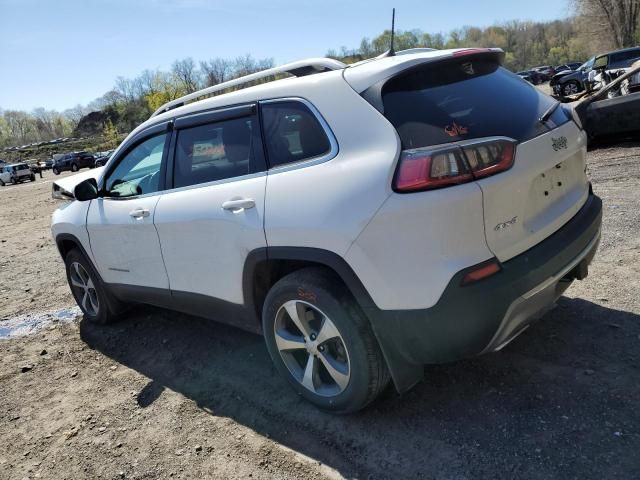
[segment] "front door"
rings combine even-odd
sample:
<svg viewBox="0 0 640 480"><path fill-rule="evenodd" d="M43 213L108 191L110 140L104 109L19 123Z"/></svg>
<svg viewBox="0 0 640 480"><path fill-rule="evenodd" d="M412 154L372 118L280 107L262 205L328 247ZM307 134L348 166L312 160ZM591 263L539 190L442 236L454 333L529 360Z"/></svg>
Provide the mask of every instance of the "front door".
<svg viewBox="0 0 640 480"><path fill-rule="evenodd" d="M157 232L153 222L156 206L160 197L162 161L165 157L169 134L163 132L137 142L116 160L116 166L107 172L102 184L102 196L91 202L87 217L87 225L92 253L96 261L99 272L105 282L111 284L150 287L168 290L169 284L163 261Z"/></svg>

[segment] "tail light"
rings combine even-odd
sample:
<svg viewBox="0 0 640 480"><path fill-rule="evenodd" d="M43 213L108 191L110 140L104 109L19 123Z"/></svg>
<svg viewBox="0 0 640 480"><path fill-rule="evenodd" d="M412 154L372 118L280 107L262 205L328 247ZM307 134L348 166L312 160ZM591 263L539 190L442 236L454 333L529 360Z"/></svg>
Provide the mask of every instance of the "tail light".
<svg viewBox="0 0 640 480"><path fill-rule="evenodd" d="M468 182L507 170L513 165L515 154L515 141L508 139L496 139L498 140L481 141L441 148L423 148L404 150L401 155L394 180L393 187L396 192L411 192L441 188Z"/></svg>

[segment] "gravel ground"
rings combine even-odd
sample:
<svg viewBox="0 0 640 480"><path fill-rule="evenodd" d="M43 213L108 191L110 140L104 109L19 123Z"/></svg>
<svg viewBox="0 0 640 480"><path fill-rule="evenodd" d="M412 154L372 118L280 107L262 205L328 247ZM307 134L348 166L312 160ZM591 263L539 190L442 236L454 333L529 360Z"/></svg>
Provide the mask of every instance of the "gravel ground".
<svg viewBox="0 0 640 480"><path fill-rule="evenodd" d="M192 317L149 308L134 309L122 323L100 329L84 322L52 322L34 335L0 341L0 478L299 478L426 478L449 479L504 478L623 479L640 478L640 298L640 144L627 144L600 148L589 153L589 174L605 205L602 244L587 281L574 283L555 309L499 353L449 365L426 367L425 381L403 397L389 389L380 400L360 414L344 417L325 415L296 397L274 370L260 337ZM49 237L49 216L55 205L50 199L50 177L33 184L0 189L0 318L7 318L71 306L60 260Z"/></svg>

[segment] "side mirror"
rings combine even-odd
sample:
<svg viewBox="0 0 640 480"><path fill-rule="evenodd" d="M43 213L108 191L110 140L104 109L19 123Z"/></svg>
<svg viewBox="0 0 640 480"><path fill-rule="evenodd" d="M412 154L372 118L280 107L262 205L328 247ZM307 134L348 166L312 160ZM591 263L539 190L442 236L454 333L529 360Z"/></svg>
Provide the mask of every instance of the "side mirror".
<svg viewBox="0 0 640 480"><path fill-rule="evenodd" d="M97 182L95 178L90 178L83 181L77 185L74 189L74 196L76 200L81 201L85 201L92 200L98 198L98 189Z"/></svg>

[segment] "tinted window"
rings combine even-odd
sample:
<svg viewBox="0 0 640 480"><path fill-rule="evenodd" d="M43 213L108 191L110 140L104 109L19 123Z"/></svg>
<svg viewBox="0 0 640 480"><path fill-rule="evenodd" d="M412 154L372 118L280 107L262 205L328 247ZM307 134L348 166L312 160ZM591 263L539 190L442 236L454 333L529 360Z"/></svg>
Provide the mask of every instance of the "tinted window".
<svg viewBox="0 0 640 480"><path fill-rule="evenodd" d="M608 56L603 56L596 59L594 64L593 67L595 69L603 67L606 67L608 62Z"/></svg>
<svg viewBox="0 0 640 480"><path fill-rule="evenodd" d="M475 138L494 136L505 136L523 141L548 131L549 127L541 124L538 119L556 102L491 59L467 57L425 66L408 72L389 81L383 89L384 114L398 131L404 148L415 148ZM562 109L557 109L551 120L556 124L565 123L569 119Z"/></svg>
<svg viewBox="0 0 640 480"><path fill-rule="evenodd" d="M281 102L264 104L262 110L265 138L269 162L271 167L308 159L326 154L330 151L331 145L324 130L316 117L303 103L294 101L285 101Z"/></svg>
<svg viewBox="0 0 640 480"><path fill-rule="evenodd" d="M160 134L144 141L128 152L106 179L105 188L108 196L115 197L127 197L157 192L159 190L160 170L167 134Z"/></svg>
<svg viewBox="0 0 640 480"><path fill-rule="evenodd" d="M633 50L611 54L611 63L610 67L615 68L619 68L626 67L630 66L633 60L640 58L640 49L635 49Z"/></svg>
<svg viewBox="0 0 640 480"><path fill-rule="evenodd" d="M251 173L254 154L253 142L255 123L254 117L222 121L179 130L176 145L174 176L174 187L180 187L237 177Z"/></svg>

